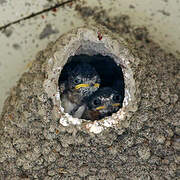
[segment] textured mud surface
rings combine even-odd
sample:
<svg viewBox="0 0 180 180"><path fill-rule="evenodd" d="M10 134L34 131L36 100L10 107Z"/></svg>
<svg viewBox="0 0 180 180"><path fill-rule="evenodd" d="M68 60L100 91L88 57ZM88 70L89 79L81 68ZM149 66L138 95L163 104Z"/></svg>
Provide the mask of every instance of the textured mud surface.
<svg viewBox="0 0 180 180"><path fill-rule="evenodd" d="M59 122L59 118L54 116L53 109L54 105L52 99L48 97L44 90L43 85L46 75L44 72L42 64L52 56L52 44L49 45L46 50L39 53L29 72L25 73L19 81L17 87L14 88L5 103L1 118L0 141L0 175L1 179L89 179L140 179L144 180L155 179L177 179L180 175L179 165L180 163L180 104L179 99L180 93L180 61L170 54L166 54L158 45L152 42L144 28L131 28L128 22L128 18L123 16L110 19L102 12L87 13L88 9L84 9L88 16L92 16L99 24L102 24L114 32L125 38L128 43L128 47L134 56L140 59L139 63L133 67L135 78L139 84L141 91L140 96L141 100L138 104L138 109L122 127L109 128L98 134L90 133L84 130L78 125L71 125L64 128ZM78 10L83 15L83 8ZM96 17L104 17L100 19Z"/></svg>

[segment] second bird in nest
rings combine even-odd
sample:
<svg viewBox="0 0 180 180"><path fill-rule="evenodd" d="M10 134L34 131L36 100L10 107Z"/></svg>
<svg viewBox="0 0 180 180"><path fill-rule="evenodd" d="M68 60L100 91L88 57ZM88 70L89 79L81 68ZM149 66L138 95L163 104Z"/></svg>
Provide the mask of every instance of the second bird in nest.
<svg viewBox="0 0 180 180"><path fill-rule="evenodd" d="M94 120L98 120L103 118L107 116L111 116L112 114L117 112L122 106L123 101L123 97L119 92L115 90L110 87L102 87L104 88L99 88L94 94L90 96L88 101L84 105L84 109L85 109L81 117L81 118L94 121Z"/></svg>

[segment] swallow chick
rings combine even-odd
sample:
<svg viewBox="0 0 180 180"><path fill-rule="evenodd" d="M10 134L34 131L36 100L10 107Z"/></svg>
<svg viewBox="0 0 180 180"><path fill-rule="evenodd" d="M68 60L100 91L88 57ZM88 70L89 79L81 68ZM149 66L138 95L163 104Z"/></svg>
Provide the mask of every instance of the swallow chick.
<svg viewBox="0 0 180 180"><path fill-rule="evenodd" d="M112 114L117 112L122 106L123 101L123 97L119 91L115 90L110 87L102 87L104 88L99 88L94 94L90 96L87 102L86 107L83 114L81 118L83 119L92 120L92 121L101 119L107 116L111 116Z"/></svg>
<svg viewBox="0 0 180 180"><path fill-rule="evenodd" d="M61 96L62 105L63 105L65 111L75 117L77 116L75 113L78 109L90 95L91 95L99 88L100 84L100 78L94 67L93 67L87 63L79 63L81 64L77 64L70 72L69 70L67 80L65 83L66 84L63 92Z"/></svg>

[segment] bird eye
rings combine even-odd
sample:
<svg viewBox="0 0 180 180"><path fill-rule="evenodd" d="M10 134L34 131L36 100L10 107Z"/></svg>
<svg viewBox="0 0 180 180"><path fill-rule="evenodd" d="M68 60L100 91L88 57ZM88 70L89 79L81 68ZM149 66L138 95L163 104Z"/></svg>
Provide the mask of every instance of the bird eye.
<svg viewBox="0 0 180 180"><path fill-rule="evenodd" d="M94 99L92 103L93 103L93 105L97 106L101 104L101 101L98 99Z"/></svg>
<svg viewBox="0 0 180 180"><path fill-rule="evenodd" d="M115 95L114 97L113 95L113 100L116 102L120 102L121 100L121 96L119 95Z"/></svg>
<svg viewBox="0 0 180 180"><path fill-rule="evenodd" d="M75 84L79 84L80 83L80 79L76 79L74 80Z"/></svg>

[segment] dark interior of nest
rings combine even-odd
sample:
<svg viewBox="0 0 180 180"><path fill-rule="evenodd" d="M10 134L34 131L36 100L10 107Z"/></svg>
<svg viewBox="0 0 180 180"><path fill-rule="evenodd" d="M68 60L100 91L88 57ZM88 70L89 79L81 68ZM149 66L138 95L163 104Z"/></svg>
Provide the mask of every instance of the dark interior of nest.
<svg viewBox="0 0 180 180"><path fill-rule="evenodd" d="M102 119L107 116L111 116L112 114L117 112L122 106L124 98L125 91L125 87L123 74L122 69L114 60L114 59L108 56L104 56L100 54L91 56L83 54L79 55L76 55L69 58L67 62L64 66L59 77L59 85L61 101L62 106L66 112L74 117L93 121ZM76 80L80 75L74 72L77 67L80 66L81 71L81 78L85 73L87 77L86 68L82 67L88 67L81 64L87 64L95 71L97 76L99 77L100 81L96 82L90 86L87 82L81 82L81 79ZM77 82L74 87L69 86L69 81ZM96 89L94 88L93 92L89 89L95 87L96 85ZM84 95L83 92L85 92L87 96L81 97ZM88 78L92 78L89 75ZM71 76L74 78L69 78ZM90 93L86 92L90 91Z"/></svg>

